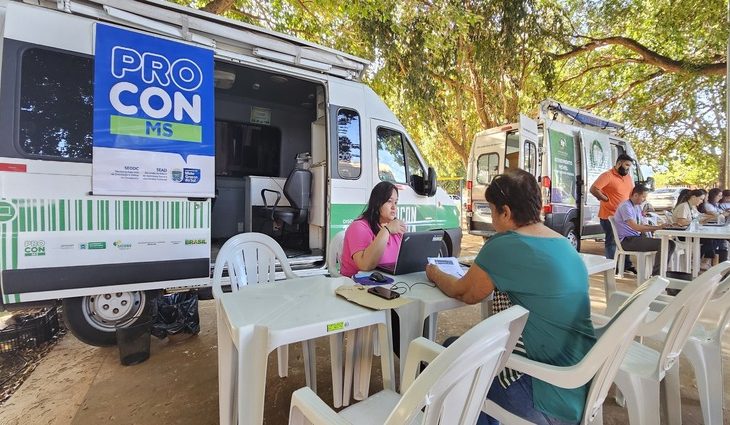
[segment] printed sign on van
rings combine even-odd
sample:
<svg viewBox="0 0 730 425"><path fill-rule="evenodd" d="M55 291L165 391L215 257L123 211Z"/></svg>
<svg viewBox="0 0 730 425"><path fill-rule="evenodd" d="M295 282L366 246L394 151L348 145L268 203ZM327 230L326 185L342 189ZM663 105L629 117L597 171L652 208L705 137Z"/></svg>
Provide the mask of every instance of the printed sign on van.
<svg viewBox="0 0 730 425"><path fill-rule="evenodd" d="M575 162L575 142L573 136L557 131L550 129L549 134L552 176L552 184L551 199L553 203L576 205L576 185Z"/></svg>
<svg viewBox="0 0 730 425"><path fill-rule="evenodd" d="M95 51L93 169L93 193L101 195L135 195L212 197L214 193L214 125L213 50L206 49L101 24L96 24Z"/></svg>

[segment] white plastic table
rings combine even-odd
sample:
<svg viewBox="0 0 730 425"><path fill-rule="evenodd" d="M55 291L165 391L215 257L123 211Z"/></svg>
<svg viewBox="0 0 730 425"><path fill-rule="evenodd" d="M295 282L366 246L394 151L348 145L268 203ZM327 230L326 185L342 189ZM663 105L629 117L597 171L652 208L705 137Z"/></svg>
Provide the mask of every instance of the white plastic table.
<svg viewBox="0 0 730 425"><path fill-rule="evenodd" d="M600 255L579 253L580 256L586 266L589 275L603 273L604 275L604 286L607 302L611 294L616 291L615 270L615 259L608 259Z"/></svg>
<svg viewBox="0 0 730 425"><path fill-rule="evenodd" d="M280 346L373 325L380 325L381 345L384 349L381 358L384 388L394 389L394 368L391 356L392 348L387 335L389 311L374 311L349 302L335 294L335 289L341 285L354 283L348 278L334 278L317 276L275 282L270 284L250 285L236 292L223 294L217 301L219 388L219 411L221 424L259 424L263 422L267 360L269 353Z"/></svg>
<svg viewBox="0 0 730 425"><path fill-rule="evenodd" d="M692 247L692 267L691 271L693 278L699 274L701 256L700 251L700 241L702 238L711 239L730 239L730 225L720 226L706 226L693 223L685 230L676 230L664 229L655 231L654 235L661 238L661 253L660 276L666 277L668 255L668 242L671 237L685 237L689 242Z"/></svg>

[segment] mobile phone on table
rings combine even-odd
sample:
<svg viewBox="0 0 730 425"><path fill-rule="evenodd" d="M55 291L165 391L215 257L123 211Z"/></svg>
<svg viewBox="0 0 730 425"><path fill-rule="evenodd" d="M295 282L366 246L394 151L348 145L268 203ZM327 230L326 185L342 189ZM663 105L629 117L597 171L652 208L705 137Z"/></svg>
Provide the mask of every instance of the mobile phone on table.
<svg viewBox="0 0 730 425"><path fill-rule="evenodd" d="M375 286L368 289L368 292L377 296L388 300L398 298L400 294L396 292L386 288L378 286Z"/></svg>

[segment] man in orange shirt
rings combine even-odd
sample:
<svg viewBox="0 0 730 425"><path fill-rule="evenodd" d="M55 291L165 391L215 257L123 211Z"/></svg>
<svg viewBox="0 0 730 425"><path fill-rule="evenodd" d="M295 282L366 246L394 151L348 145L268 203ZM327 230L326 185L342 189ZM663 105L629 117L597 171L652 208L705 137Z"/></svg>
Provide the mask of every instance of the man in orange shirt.
<svg viewBox="0 0 730 425"><path fill-rule="evenodd" d="M605 234L605 258L614 259L616 248L616 241L614 240L610 222L608 218L614 215L619 204L626 200L630 197L634 184L630 171L633 160L629 155L622 153L618 157L614 167L599 176L590 188L590 193L600 201L599 216L601 226ZM634 271L634 270L627 255L625 270Z"/></svg>

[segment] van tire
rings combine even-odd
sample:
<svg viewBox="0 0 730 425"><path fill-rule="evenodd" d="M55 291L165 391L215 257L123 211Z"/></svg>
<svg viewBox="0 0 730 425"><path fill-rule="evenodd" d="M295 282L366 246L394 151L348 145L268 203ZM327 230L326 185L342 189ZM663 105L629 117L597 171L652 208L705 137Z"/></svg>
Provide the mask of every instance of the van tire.
<svg viewBox="0 0 730 425"><path fill-rule="evenodd" d="M572 246L577 250L575 251L580 251L580 244L581 240L576 229L576 225L574 221L569 221L566 225L563 234L568 240Z"/></svg>
<svg viewBox="0 0 730 425"><path fill-rule="evenodd" d="M149 317L153 309L158 291L134 291L63 299L63 317L65 326L81 341L89 345L98 346L111 346L116 345L116 337L115 326L120 325L125 327L133 324L143 317ZM124 308L119 314L119 320L110 320L113 316L102 317L105 313L98 315L93 312L96 308L104 308L104 306L111 308ZM107 300L100 297L112 296Z"/></svg>

